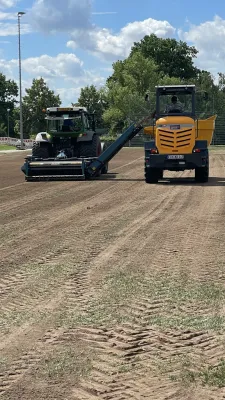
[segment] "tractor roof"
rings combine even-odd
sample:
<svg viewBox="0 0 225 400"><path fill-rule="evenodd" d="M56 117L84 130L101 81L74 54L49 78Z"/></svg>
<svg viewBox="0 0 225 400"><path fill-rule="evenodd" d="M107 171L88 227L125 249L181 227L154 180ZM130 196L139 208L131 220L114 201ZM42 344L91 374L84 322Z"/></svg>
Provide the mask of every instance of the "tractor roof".
<svg viewBox="0 0 225 400"><path fill-rule="evenodd" d="M85 107L50 107L45 110L48 112L74 112L72 111L77 112L87 112L87 108Z"/></svg>
<svg viewBox="0 0 225 400"><path fill-rule="evenodd" d="M171 94L171 95L180 93L183 94L191 94L195 92L196 85L165 85L163 86L156 86L156 93L160 94L161 95L166 95Z"/></svg>
<svg viewBox="0 0 225 400"><path fill-rule="evenodd" d="M195 88L195 85L160 85L162 86L158 85L160 86L156 86L156 88L167 89L167 88L169 89L173 89L175 90L181 88L179 89L186 88Z"/></svg>

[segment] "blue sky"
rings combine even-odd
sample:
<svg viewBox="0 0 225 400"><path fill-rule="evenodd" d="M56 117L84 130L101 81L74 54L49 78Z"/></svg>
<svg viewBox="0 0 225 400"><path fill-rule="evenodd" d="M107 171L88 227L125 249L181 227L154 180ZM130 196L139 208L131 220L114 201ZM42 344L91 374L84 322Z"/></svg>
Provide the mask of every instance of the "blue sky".
<svg viewBox="0 0 225 400"><path fill-rule="evenodd" d="M42 76L47 82L50 88L59 93L64 105L77 101L81 87L92 84L101 87L111 72L112 63L119 59L124 59L128 55L133 42L138 41L146 35L154 33L160 37L172 37L183 40L197 47L199 53L196 63L199 67L209 70L216 78L217 72L225 72L225 3L220 0L208 2L201 0L169 0L133 0L133 3L129 0L5 0L0 0L0 69L7 77L18 81L18 50L17 11L23 11L27 12L21 19L22 74L23 80L23 90L31 85L33 79Z"/></svg>

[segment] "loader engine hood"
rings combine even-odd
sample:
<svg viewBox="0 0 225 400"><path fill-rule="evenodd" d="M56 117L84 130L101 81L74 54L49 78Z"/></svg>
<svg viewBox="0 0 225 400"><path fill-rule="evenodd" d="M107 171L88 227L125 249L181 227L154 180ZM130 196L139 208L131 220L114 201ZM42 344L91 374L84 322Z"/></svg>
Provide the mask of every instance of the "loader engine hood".
<svg viewBox="0 0 225 400"><path fill-rule="evenodd" d="M155 136L156 142L156 146L160 154L166 154L170 153L181 154L187 154L191 153L195 145L196 131L195 126L195 122L193 118L182 116L167 116L162 118L161 118L156 121L156 131Z"/></svg>

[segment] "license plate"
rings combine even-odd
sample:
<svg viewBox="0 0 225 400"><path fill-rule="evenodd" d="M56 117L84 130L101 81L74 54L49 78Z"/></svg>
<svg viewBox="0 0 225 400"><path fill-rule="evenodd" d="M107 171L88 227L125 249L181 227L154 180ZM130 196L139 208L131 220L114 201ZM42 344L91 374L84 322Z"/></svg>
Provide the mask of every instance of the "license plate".
<svg viewBox="0 0 225 400"><path fill-rule="evenodd" d="M180 159L178 160L183 159L184 159L184 155L169 155L168 154L167 159Z"/></svg>

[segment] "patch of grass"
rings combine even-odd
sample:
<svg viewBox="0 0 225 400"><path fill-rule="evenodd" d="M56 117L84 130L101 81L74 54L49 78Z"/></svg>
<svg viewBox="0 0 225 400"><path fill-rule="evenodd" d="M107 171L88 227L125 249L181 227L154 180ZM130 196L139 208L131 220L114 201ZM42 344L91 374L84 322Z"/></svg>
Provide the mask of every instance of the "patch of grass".
<svg viewBox="0 0 225 400"><path fill-rule="evenodd" d="M71 327L75 327L79 325L98 325L105 324L110 325L133 321L132 310L132 301L134 305L138 300L147 299L146 306L159 302L158 310L158 314L148 316L144 316L146 323L165 328L187 328L211 330L218 331L224 328L225 324L225 318L220 315L220 309L223 305L225 298L225 290L222 284L206 283L197 282L190 279L187 274L174 278L171 276L152 276L152 278L146 277L138 272L134 274L129 271L120 271L115 274L108 276L102 283L102 289L98 296L90 301L85 311L81 313L78 309L66 313L62 312L58 314L58 318L59 326L63 325Z"/></svg>
<svg viewBox="0 0 225 400"><path fill-rule="evenodd" d="M5 304L10 303L12 306L15 301L14 307L7 311L3 310L0 314L0 331L4 333L9 333L12 327L21 327L25 322L40 321L49 318L51 311L50 312L46 309L39 310L35 310L35 306L38 305L39 301L43 301L48 298L50 294L54 291L58 284L59 276L68 277L71 272L70 266L52 265L44 264L42 265L27 265L24 269L30 273L27 275L27 279L23 285L8 295ZM21 299L21 307L18 307L18 299ZM51 285L48 284L51 280ZM56 283L54 286L54 280ZM48 304L46 301L46 307Z"/></svg>
<svg viewBox="0 0 225 400"><path fill-rule="evenodd" d="M0 151L10 150L14 150L17 148L14 146L4 145L0 144Z"/></svg>
<svg viewBox="0 0 225 400"><path fill-rule="evenodd" d="M200 384L203 386L221 388L225 387L225 360L221 360L216 366L208 366L203 368L199 371L194 369L194 358L192 364L184 365L180 365L180 370L178 374L172 374L168 377L173 381L179 382L186 386L193 384Z"/></svg>
<svg viewBox="0 0 225 400"><path fill-rule="evenodd" d="M225 318L223 317L214 315L202 316L195 315L191 316L186 316L185 313L177 317L171 316L172 317L162 316L158 316L150 317L148 321L151 325L157 326L166 329L168 328L173 329L181 329L204 330L210 330L220 332L225 328Z"/></svg>
<svg viewBox="0 0 225 400"><path fill-rule="evenodd" d="M50 380L56 380L67 379L72 378L73 382L77 382L81 378L87 377L90 373L92 369L92 363L93 353L91 357L84 347L82 350L82 344L78 342L73 346L75 347L69 346L61 347L57 347L57 353L56 351L50 354L41 364L38 369L40 375L44 378Z"/></svg>
<svg viewBox="0 0 225 400"><path fill-rule="evenodd" d="M214 366L210 366L203 370L199 375L200 378L203 385L219 387L220 388L225 387L225 360L221 360L218 365Z"/></svg>
<svg viewBox="0 0 225 400"><path fill-rule="evenodd" d="M130 318L126 311L127 304L132 298L138 294L138 282L135 276L119 273L114 276L110 276L106 280L102 282L102 290L99 296L90 301L85 311L80 313L79 310L73 310L66 313L62 310L57 316L56 320L57 322L57 326L63 326L71 328L84 325L89 326L106 324L109 326L116 324L124 323L130 321Z"/></svg>
<svg viewBox="0 0 225 400"><path fill-rule="evenodd" d="M123 374L123 373L127 373L133 370L133 368L131 364L123 364L119 366L118 369L118 373Z"/></svg>
<svg viewBox="0 0 225 400"><path fill-rule="evenodd" d="M14 311L3 312L0 316L0 332L6 334L10 333L12 327L16 327L18 328L22 326L25 323L29 321L31 323L35 322L36 323L40 322L48 316L47 312L28 310L22 310L18 311L16 310L12 310Z"/></svg>

